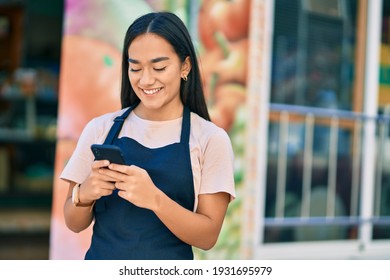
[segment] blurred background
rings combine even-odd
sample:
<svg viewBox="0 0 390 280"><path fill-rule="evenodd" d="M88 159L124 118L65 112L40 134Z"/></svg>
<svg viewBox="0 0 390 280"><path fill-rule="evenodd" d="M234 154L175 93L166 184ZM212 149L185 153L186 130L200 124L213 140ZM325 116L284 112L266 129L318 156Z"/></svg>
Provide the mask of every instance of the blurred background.
<svg viewBox="0 0 390 280"><path fill-rule="evenodd" d="M90 242L91 228L79 234L72 233L65 227L62 209L68 185L57 179L74 149L83 127L93 117L119 109L120 71L122 43L126 29L133 20L147 12L167 10L175 13L184 21L190 31L198 53L211 120L229 133L235 153L235 176L237 199L231 203L217 244L211 251L195 250L196 259L390 259L390 154L387 149L390 145L389 118L390 106L390 0L167 0L0 0L0 259L82 259Z"/></svg>

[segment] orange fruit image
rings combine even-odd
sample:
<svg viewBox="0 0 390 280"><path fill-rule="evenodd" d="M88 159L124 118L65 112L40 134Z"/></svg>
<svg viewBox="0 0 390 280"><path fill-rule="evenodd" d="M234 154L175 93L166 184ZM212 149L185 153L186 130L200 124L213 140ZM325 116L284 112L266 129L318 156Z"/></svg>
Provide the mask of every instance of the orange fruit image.
<svg viewBox="0 0 390 280"><path fill-rule="evenodd" d="M93 118L102 114L120 109L121 52L117 49L105 42L84 37L67 35L63 38L61 67L60 88L60 101L58 119L58 137L61 139L77 139L85 125Z"/></svg>

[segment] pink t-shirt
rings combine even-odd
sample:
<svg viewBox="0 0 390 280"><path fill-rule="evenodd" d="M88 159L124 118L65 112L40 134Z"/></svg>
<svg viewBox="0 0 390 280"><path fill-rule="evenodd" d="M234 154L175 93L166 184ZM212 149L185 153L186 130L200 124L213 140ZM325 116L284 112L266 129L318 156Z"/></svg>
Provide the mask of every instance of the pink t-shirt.
<svg viewBox="0 0 390 280"><path fill-rule="evenodd" d="M194 113L191 114L190 151L195 193L195 205L194 210L196 210L199 194L210 194L220 192L230 193L231 199L235 198L234 176L233 163L234 157L230 139L225 131L211 122L207 121ZM91 164L95 160L90 148L91 144L102 144L106 137L113 123L113 119L122 114L127 109L124 109L113 113L109 113L93 119L85 127L78 141L77 146L70 159L61 174L59 178L69 181L80 183L85 181L91 171ZM180 142L182 118L166 121L152 121L141 119L132 111L124 123L118 138L125 136L132 138L141 144L149 148L156 148L165 146L174 143Z"/></svg>

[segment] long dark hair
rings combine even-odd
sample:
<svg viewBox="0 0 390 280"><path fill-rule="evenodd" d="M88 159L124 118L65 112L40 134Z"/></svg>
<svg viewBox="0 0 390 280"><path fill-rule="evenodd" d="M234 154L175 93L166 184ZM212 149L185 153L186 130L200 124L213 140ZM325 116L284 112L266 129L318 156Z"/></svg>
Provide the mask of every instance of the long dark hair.
<svg viewBox="0 0 390 280"><path fill-rule="evenodd" d="M196 113L205 119L210 120L205 100L201 77L197 59L192 40L186 27L179 17L172 13L166 12L152 12L144 15L135 20L129 27L125 35L122 57L122 71L121 94L121 107L125 108L140 102L131 86L128 75L128 50L131 43L138 36L147 33L153 33L167 40L173 47L182 62L189 56L192 68L189 73L187 81L181 80L180 91L181 102L192 111Z"/></svg>

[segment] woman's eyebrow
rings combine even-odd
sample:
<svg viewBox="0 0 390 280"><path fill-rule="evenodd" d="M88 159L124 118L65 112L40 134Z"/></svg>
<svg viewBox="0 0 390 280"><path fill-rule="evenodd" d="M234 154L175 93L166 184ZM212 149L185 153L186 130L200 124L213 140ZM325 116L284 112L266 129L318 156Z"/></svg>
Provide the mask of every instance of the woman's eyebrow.
<svg viewBox="0 0 390 280"><path fill-rule="evenodd" d="M169 57L160 57L156 58L150 60L151 63L155 63L167 60L169 60ZM130 58L128 58L128 62L135 64L140 64L140 62L138 60Z"/></svg>

